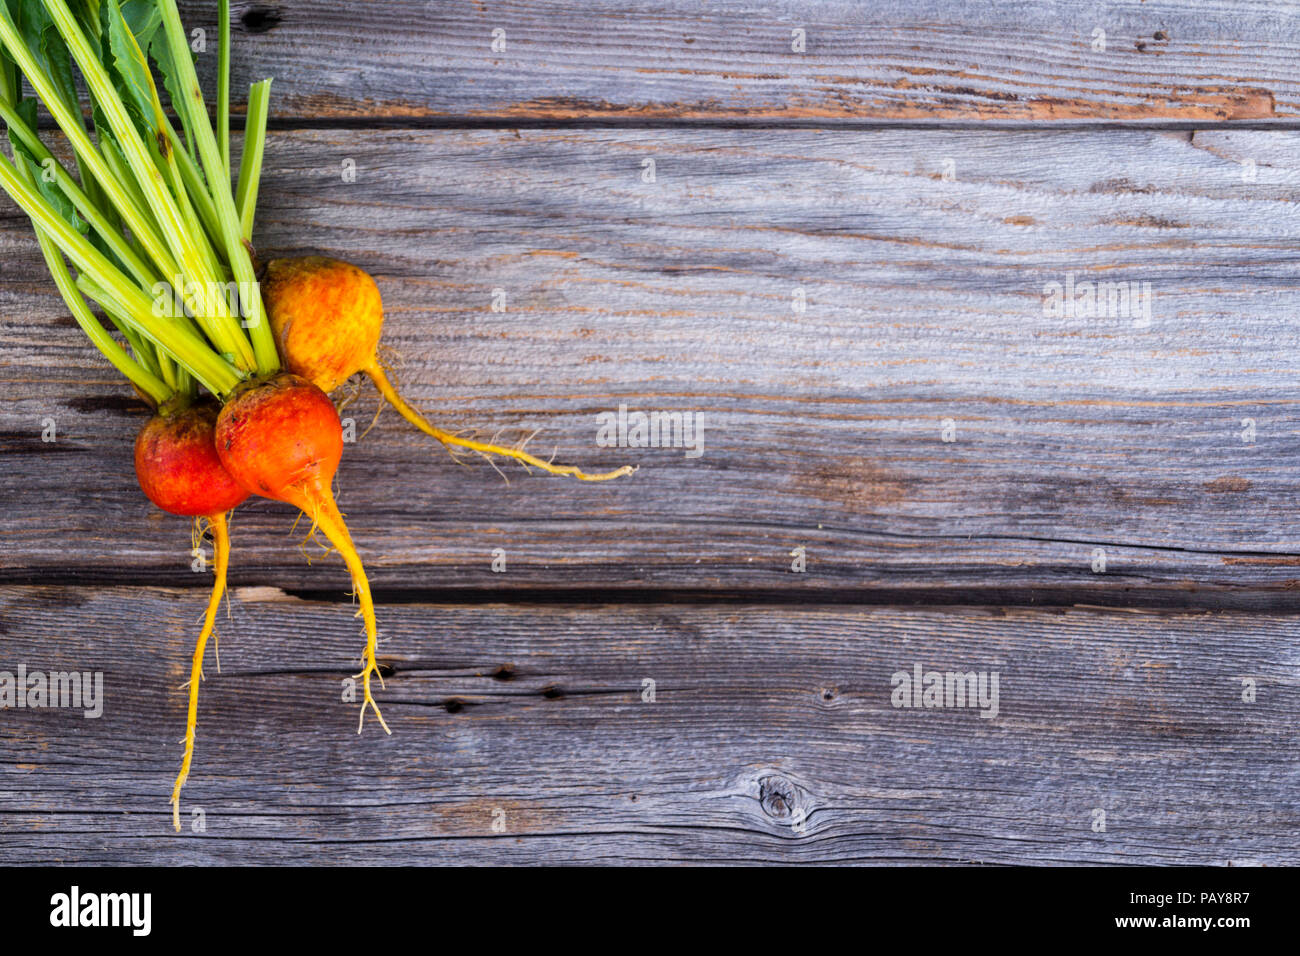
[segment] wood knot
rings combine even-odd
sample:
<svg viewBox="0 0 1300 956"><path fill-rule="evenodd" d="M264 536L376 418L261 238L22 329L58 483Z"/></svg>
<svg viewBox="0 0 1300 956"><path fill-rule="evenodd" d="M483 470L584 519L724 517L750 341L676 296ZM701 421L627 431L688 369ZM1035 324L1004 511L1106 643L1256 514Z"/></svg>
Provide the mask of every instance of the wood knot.
<svg viewBox="0 0 1300 956"><path fill-rule="evenodd" d="M764 812L770 817L783 821L789 819L800 802L800 794L798 788L788 778L778 775L770 775L761 778L758 782L759 786L758 798Z"/></svg>

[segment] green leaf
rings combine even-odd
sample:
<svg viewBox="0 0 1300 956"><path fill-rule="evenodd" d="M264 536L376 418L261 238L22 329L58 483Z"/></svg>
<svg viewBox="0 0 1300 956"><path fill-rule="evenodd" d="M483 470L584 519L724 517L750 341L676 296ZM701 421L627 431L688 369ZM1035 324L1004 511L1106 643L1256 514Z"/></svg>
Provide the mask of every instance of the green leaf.
<svg viewBox="0 0 1300 956"><path fill-rule="evenodd" d="M162 23L162 15L155 0L125 0L120 6L121 13L141 49L147 49L150 42Z"/></svg>
<svg viewBox="0 0 1300 956"><path fill-rule="evenodd" d="M160 128L158 121L157 95L148 63L116 0L105 0L100 9L104 35L107 39L111 57L106 64L115 87L142 136L156 138Z"/></svg>
<svg viewBox="0 0 1300 956"><path fill-rule="evenodd" d="M38 157L14 134L10 132L9 139L16 164L20 164L29 171L33 185L62 218L83 235L89 233L89 223L83 219ZM26 97L14 107L24 122L32 129L36 129L38 100Z"/></svg>
<svg viewBox="0 0 1300 956"><path fill-rule="evenodd" d="M38 0L0 0L7 9L25 44L44 72L53 81L65 103L73 107L77 102L77 93L73 78L70 53L47 10Z"/></svg>
<svg viewBox="0 0 1300 956"><path fill-rule="evenodd" d="M50 76L54 81L66 103L71 107L76 108L78 103L78 96L73 76L71 55L63 39L52 20L47 20L40 34L38 44L40 57L44 60Z"/></svg>

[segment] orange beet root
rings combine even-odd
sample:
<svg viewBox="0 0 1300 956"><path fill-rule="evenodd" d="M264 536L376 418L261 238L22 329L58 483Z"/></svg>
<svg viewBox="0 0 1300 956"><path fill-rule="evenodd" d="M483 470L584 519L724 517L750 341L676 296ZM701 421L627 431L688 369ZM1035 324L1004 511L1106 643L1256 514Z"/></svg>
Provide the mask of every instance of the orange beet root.
<svg viewBox="0 0 1300 956"><path fill-rule="evenodd" d="M331 487L343 450L342 427L336 410L327 395L307 379L291 373L282 373L264 382L245 385L231 394L217 421L216 440L218 455L229 472L243 487L258 495L294 505L306 513L340 553L351 573L367 635L364 670L357 676L363 678L365 695L362 710L362 723L367 705L373 709L383 728L389 730L371 694L371 676L379 674L376 658L377 628L368 580L345 523L334 500Z"/></svg>
<svg viewBox="0 0 1300 956"><path fill-rule="evenodd" d="M137 477L144 494L163 511L182 516L208 516L228 511L247 498L248 492L226 471L217 453L214 438L218 411L212 404L198 404L168 416L155 415L140 429L135 444L134 455Z"/></svg>
<svg viewBox="0 0 1300 956"><path fill-rule="evenodd" d="M254 383L235 389L220 413L216 428L216 450L222 463L242 488L267 498L299 504L308 490L321 486L328 488L340 461L343 448L341 424L333 404L321 390L299 375L283 373L261 383Z"/></svg>

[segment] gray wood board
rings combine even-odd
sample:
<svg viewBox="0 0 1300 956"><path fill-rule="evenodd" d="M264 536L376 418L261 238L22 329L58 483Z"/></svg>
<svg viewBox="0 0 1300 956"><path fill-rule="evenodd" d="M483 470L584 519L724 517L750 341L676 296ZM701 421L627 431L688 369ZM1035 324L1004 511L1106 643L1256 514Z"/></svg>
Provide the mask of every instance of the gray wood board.
<svg viewBox="0 0 1300 956"><path fill-rule="evenodd" d="M237 591L221 621L221 673L209 658L193 774L184 794L186 833L172 835L167 798L179 760L190 646L204 598L193 591L0 587L0 671L102 671L104 714L92 720L66 709L10 709L0 721L0 863L348 863L735 862L1289 864L1300 862L1294 730L1300 713L1294 617L1228 613L775 607L763 605L393 605L380 608L387 687L379 694L392 737L370 724L356 736L357 706L339 699L362 643L358 626L343 607L294 599L268 588ZM902 709L891 706L892 673L926 669L999 672L999 716L985 720L973 709ZM1255 681L1255 702L1242 701L1245 679ZM207 830L189 829L199 807Z"/></svg>
<svg viewBox="0 0 1300 956"><path fill-rule="evenodd" d="M1300 92L1295 66L1300 49L1296 4L1257 0L1093 3L986 2L982 0L914 0L908 3L789 0L702 5L692 0L468 3L411 0L343 5L317 0L234 3L234 89L269 75L276 78L273 111L281 117L363 121L628 121L848 122L1009 121L1018 122L1295 121ZM207 77L215 75L216 6L209 0L182 3L186 26L208 30L207 52L198 58ZM804 31L804 51L794 51L796 29Z"/></svg>
<svg viewBox="0 0 1300 956"><path fill-rule="evenodd" d="M949 595L994 587L993 599L1294 607L1300 550L1294 510L1300 466L1295 389L1295 248L1300 239L1297 133L770 131L312 131L273 135L257 235L263 256L319 252L349 258L377 274L387 304L386 340L406 394L449 428L540 429L532 448L596 468L638 463L636 476L597 487L508 469L509 485L481 461L462 467L390 411L345 454L339 495L379 588L751 588ZM12 211L0 219L0 499L0 575L9 582L194 583L187 527L144 503L133 480L130 445L144 413L73 327L44 272L25 221ZM341 589L346 579L337 560L307 568L284 507L258 501L236 514L234 580L290 588ZM632 410L698 412L707 423L705 451L597 447L598 414L626 403ZM1144 329L1127 317L1059 318L1044 315L1044 288L1069 276L1151 284L1152 322ZM345 411L363 433L377 406L368 386ZM807 574L791 574L791 549L807 546ZM507 551L507 573L489 569L496 547ZM643 182L643 158L656 159L655 183ZM492 312L493 289L506 291L506 312ZM59 440L41 441L44 420L55 420ZM343 159L356 162L356 182L341 181ZM794 290L804 289L807 311L793 312Z"/></svg>

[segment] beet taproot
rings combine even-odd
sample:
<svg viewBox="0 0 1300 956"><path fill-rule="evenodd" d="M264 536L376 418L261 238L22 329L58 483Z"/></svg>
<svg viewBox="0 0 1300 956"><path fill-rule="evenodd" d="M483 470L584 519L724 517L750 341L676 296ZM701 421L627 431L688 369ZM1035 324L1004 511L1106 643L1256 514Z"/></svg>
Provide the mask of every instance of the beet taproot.
<svg viewBox="0 0 1300 956"><path fill-rule="evenodd" d="M134 448L134 463L139 484L146 497L161 509L175 515L195 518L195 541L201 540L203 531L198 522L205 520L214 545L214 582L191 662L184 755L171 797L174 830L180 831L179 797L192 763L196 736L198 696L207 641L214 632L216 615L226 588L230 548L228 512L247 498L250 493L229 474L216 451L215 435L218 410L214 404L200 403L174 411L166 410L150 418L138 432Z"/></svg>
<svg viewBox="0 0 1300 956"><path fill-rule="evenodd" d="M219 414L216 429L216 447L222 463L239 484L254 494L293 505L305 513L341 555L351 575L367 637L363 669L357 676L363 680L364 696L358 733L363 725L366 706L371 707L384 730L391 733L371 692L371 675L381 675L376 661L377 627L368 578L332 492L332 485L343 451L342 427L337 411L327 395L306 378L290 373L281 373L265 381L252 381L234 390Z"/></svg>

